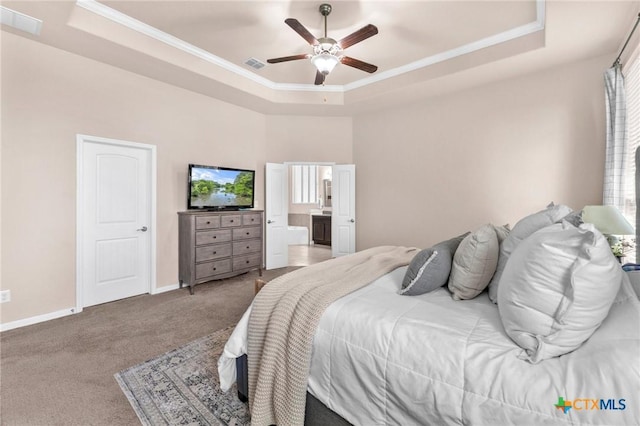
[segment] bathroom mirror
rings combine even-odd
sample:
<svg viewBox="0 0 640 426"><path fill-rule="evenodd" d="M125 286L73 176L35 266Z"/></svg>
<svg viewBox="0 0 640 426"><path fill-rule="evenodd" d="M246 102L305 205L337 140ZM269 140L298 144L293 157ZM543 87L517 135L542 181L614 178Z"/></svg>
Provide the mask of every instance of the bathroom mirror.
<svg viewBox="0 0 640 426"><path fill-rule="evenodd" d="M331 201L331 180L327 179L323 179L323 198L324 206L326 207L330 207L332 206Z"/></svg>

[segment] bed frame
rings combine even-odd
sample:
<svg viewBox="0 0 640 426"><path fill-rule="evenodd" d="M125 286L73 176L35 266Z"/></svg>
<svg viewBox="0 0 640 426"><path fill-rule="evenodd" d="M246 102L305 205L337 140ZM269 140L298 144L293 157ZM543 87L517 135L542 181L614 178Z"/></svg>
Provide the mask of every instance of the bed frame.
<svg viewBox="0 0 640 426"><path fill-rule="evenodd" d="M307 391L304 426L324 426L328 425L337 426L351 426L351 424L336 413L332 411ZM243 402L248 402L248 368L247 355L244 355L236 359L238 397Z"/></svg>

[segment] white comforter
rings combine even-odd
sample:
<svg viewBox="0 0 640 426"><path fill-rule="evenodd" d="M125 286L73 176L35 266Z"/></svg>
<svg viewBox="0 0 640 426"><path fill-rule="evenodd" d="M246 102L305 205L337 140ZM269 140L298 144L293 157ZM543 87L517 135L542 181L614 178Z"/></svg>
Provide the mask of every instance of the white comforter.
<svg viewBox="0 0 640 426"><path fill-rule="evenodd" d="M504 332L496 305L489 301L486 293L471 301L454 301L445 288L420 296L400 296L396 294L406 269L400 268L368 286L333 303L323 315L315 336L308 388L311 394L347 420L356 425L469 424L640 424L640 304L628 281L624 283L616 303L604 323L584 345L572 353L533 365L518 358L520 350ZM246 322L241 321L234 332L218 365L223 389L235 381L234 358L243 354L246 346ZM560 397L574 404L566 412L555 407Z"/></svg>

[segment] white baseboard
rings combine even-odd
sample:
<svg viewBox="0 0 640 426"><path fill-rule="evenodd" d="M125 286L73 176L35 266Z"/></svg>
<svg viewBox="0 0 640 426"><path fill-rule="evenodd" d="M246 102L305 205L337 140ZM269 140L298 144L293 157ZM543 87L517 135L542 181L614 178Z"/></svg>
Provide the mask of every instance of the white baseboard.
<svg viewBox="0 0 640 426"><path fill-rule="evenodd" d="M177 283L172 285L160 287L155 289L153 293L150 294L160 294L165 292L174 290L179 289L179 284Z"/></svg>
<svg viewBox="0 0 640 426"><path fill-rule="evenodd" d="M69 308L58 311L32 317L7 323L0 324L0 332L2 332L51 320L82 312L82 309L79 309L75 308ZM156 288L153 294L159 294L174 290L179 289L179 284L177 283L172 285Z"/></svg>
<svg viewBox="0 0 640 426"><path fill-rule="evenodd" d="M62 310L19 320L6 323L0 325L0 332L2 332L14 329L39 323L55 319L70 315L76 313L76 308L68 308Z"/></svg>

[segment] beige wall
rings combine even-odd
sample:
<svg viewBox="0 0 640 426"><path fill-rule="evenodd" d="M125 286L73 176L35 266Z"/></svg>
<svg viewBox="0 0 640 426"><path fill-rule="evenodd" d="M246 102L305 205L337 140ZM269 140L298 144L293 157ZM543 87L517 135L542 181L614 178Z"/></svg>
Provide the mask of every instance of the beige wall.
<svg viewBox="0 0 640 426"><path fill-rule="evenodd" d="M610 64L610 55L425 101L418 104L354 118L354 159L357 169L357 250L381 244L398 244L425 247L488 222L513 225L522 216L542 208L552 200L576 208L601 201L604 160L604 103L603 72Z"/></svg>
<svg viewBox="0 0 640 426"><path fill-rule="evenodd" d="M76 170L76 134L80 133L156 145L158 162L157 185L157 287L172 285L177 282L177 212L186 208L187 166L188 162L258 169L257 185L263 186L266 116L162 83L3 32L2 39L2 250L3 257L2 287L12 291L12 302L3 305L2 323L49 313L75 306ZM257 198L259 205L264 205L260 191Z"/></svg>
<svg viewBox="0 0 640 426"><path fill-rule="evenodd" d="M348 117L323 117L301 116L285 116L278 115L267 118L267 136L266 157L268 162L325 162L350 163L353 157L352 144L352 119Z"/></svg>
<svg viewBox="0 0 640 426"><path fill-rule="evenodd" d="M602 73L611 60L608 56L457 93L392 110L352 117L266 116L2 32L2 112L1 181L2 289L12 289L12 302L2 305L0 322L5 323L75 307L75 249L76 133L154 144L158 149L157 278L159 287L173 285L177 280L177 212L186 208L186 164L192 162L257 169L257 188L264 188L264 163L293 161L355 163L357 172L357 248L362 249L380 244L428 245L488 222L513 224L523 215L540 208L552 200L576 207L601 201L604 149L604 114ZM264 192L258 189L256 201L259 208L264 208Z"/></svg>
<svg viewBox="0 0 640 426"><path fill-rule="evenodd" d="M177 212L186 208L187 163L194 163L257 169L256 188L264 188L264 162L305 161L351 162L351 118L330 118L267 116L128 72L7 33L2 32L2 69L1 248L2 255L1 288L12 290L12 302L1 305L0 324L64 310L75 306L76 182L76 134L84 134L156 145L158 158L157 187L157 287L177 284L178 257ZM264 190L256 190L256 208L264 208Z"/></svg>
<svg viewBox="0 0 640 426"><path fill-rule="evenodd" d="M269 116L267 120L267 138L266 157L268 162L282 163L287 162L310 162L323 163L332 162L338 164L349 164L353 163L352 144L352 119L348 117L321 117L299 116ZM302 214L307 214L310 208L317 208L317 205L296 205L289 203L289 213Z"/></svg>

